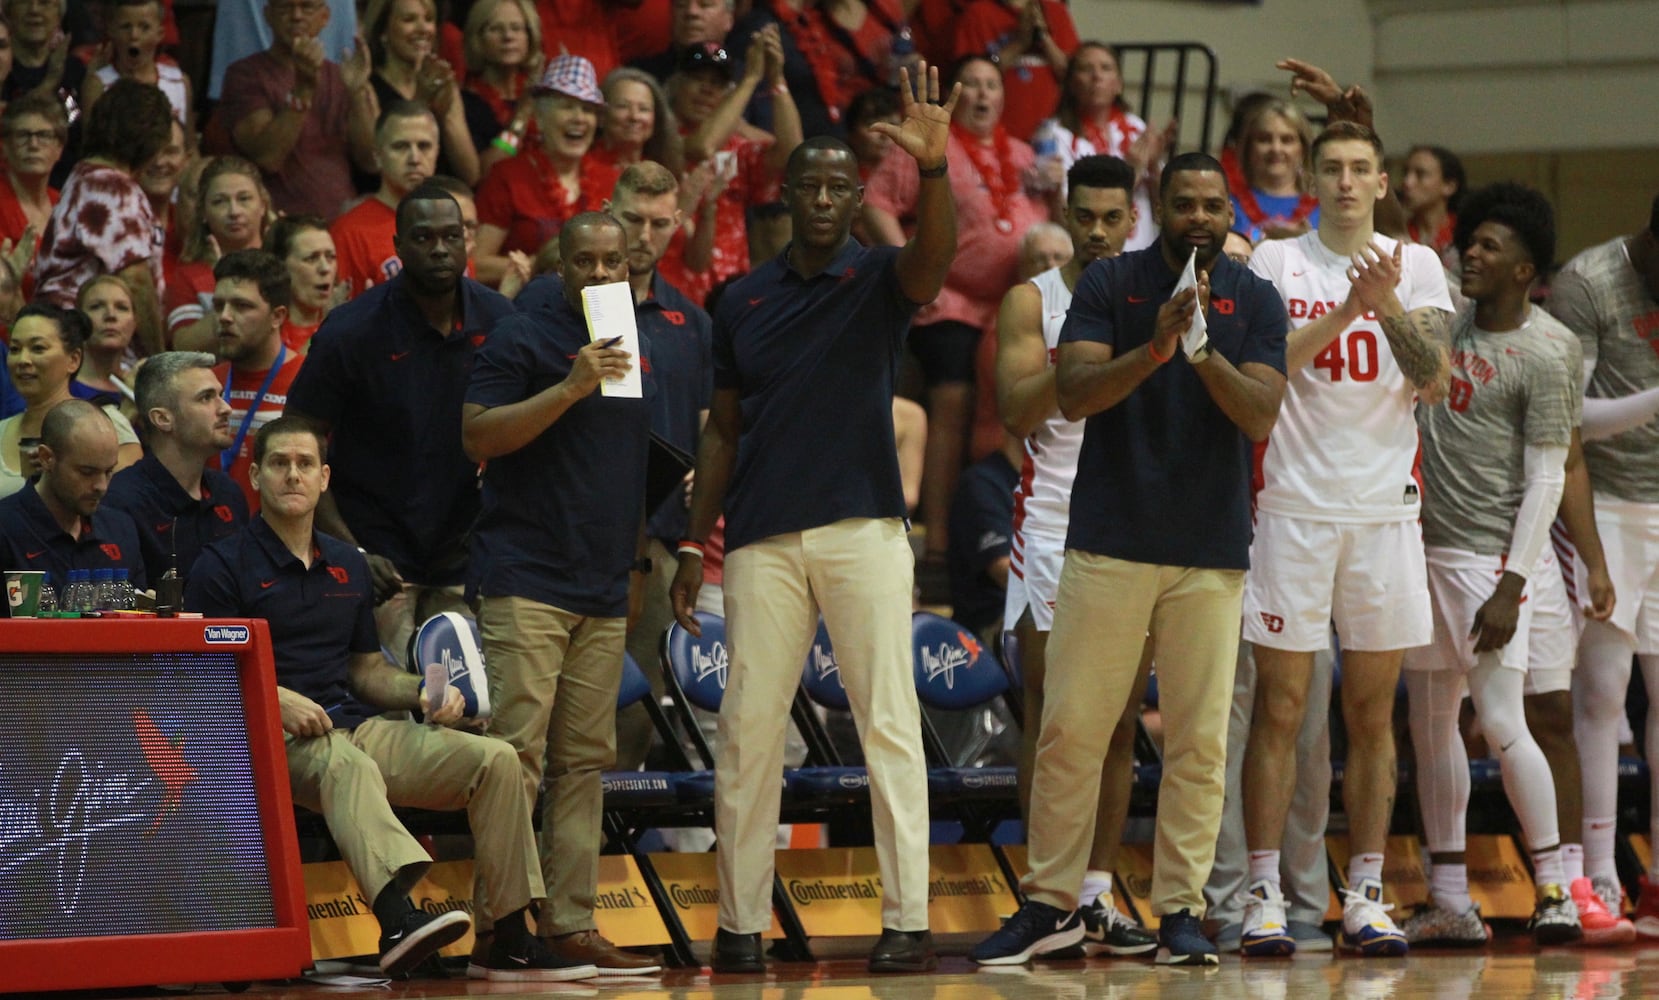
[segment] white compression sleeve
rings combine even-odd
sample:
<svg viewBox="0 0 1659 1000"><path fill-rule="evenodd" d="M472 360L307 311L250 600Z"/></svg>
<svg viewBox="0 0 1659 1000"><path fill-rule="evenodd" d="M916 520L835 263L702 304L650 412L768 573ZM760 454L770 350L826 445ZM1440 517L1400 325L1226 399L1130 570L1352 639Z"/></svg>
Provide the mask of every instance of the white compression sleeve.
<svg viewBox="0 0 1659 1000"><path fill-rule="evenodd" d="M1525 490L1512 534L1505 570L1530 579L1538 558L1549 541L1549 529L1556 516L1565 483L1564 465L1569 449L1566 444L1528 444L1524 451L1524 468Z"/></svg>

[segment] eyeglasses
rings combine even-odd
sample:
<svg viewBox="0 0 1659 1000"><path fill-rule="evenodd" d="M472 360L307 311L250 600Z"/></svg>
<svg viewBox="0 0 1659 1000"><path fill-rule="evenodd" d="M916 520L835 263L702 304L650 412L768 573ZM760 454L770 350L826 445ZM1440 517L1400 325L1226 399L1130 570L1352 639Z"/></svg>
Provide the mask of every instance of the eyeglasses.
<svg viewBox="0 0 1659 1000"><path fill-rule="evenodd" d="M10 141L16 141L20 144L26 146L33 143L46 144L62 141L56 131L49 129L45 130L11 130L4 137Z"/></svg>

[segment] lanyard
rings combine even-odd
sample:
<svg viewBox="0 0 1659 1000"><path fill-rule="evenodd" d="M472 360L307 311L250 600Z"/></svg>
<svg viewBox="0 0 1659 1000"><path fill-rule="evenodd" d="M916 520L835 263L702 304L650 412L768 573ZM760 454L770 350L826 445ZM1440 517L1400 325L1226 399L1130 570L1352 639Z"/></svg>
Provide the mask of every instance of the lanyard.
<svg viewBox="0 0 1659 1000"><path fill-rule="evenodd" d="M221 469L228 473L246 438L255 414L262 403L278 369L283 365L287 350L287 345L283 344L276 359L267 372L257 394L250 403L242 419L232 444L221 455ZM227 373L226 383L223 390L223 398L229 405L234 378L234 366Z"/></svg>

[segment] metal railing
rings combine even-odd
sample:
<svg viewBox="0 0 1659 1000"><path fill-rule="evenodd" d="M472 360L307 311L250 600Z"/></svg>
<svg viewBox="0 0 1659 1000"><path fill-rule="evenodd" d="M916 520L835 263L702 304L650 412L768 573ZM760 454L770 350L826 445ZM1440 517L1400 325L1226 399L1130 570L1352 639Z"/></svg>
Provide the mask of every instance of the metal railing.
<svg viewBox="0 0 1659 1000"><path fill-rule="evenodd" d="M1167 42L1163 43L1126 43L1115 45L1121 74L1125 84L1125 97L1151 128L1172 117L1181 123L1182 137L1193 135L1185 112L1191 97L1189 82L1199 73L1203 78L1202 106L1197 149L1212 150L1212 138L1219 87L1217 56L1208 45L1198 42ZM1166 89L1171 99L1170 114L1154 116L1153 99ZM1139 81L1138 94L1130 85L1134 60L1130 57L1139 57ZM1174 68L1173 77L1169 77L1167 69L1172 64ZM1192 64L1202 61L1201 67Z"/></svg>

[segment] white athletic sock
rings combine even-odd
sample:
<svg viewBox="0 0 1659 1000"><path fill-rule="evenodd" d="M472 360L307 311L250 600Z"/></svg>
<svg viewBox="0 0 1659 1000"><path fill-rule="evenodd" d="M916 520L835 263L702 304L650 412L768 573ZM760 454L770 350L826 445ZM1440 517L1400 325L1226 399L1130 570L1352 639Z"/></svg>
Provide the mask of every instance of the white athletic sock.
<svg viewBox="0 0 1659 1000"><path fill-rule="evenodd" d="M1363 879L1371 879L1381 882L1384 859L1384 854L1378 853L1361 853L1353 855L1350 859L1348 867L1348 888L1356 890Z"/></svg>
<svg viewBox="0 0 1659 1000"><path fill-rule="evenodd" d="M1468 889L1467 865L1462 863L1435 863L1432 868L1430 888L1432 901L1438 906L1453 913L1465 913L1473 904Z"/></svg>
<svg viewBox="0 0 1659 1000"><path fill-rule="evenodd" d="M1583 865L1588 877L1617 878L1617 872L1614 857L1616 817L1586 817L1583 821Z"/></svg>
<svg viewBox="0 0 1659 1000"><path fill-rule="evenodd" d="M1560 847L1560 856L1565 878L1568 885L1585 876L1584 853L1582 844L1563 843Z"/></svg>
<svg viewBox="0 0 1659 1000"><path fill-rule="evenodd" d="M1540 887L1551 884L1566 887L1564 868L1559 847L1552 847L1531 853L1536 884Z"/></svg>
<svg viewBox="0 0 1659 1000"><path fill-rule="evenodd" d="M1079 899L1079 907L1086 907L1092 905L1094 901L1102 896L1110 897L1112 890L1112 875L1108 872L1090 869L1085 872L1082 888Z"/></svg>
<svg viewBox="0 0 1659 1000"><path fill-rule="evenodd" d="M1261 881L1267 881L1276 889L1280 888L1281 883L1280 866L1281 852L1277 850L1268 850L1256 851L1249 851L1249 871L1248 880L1251 885Z"/></svg>

